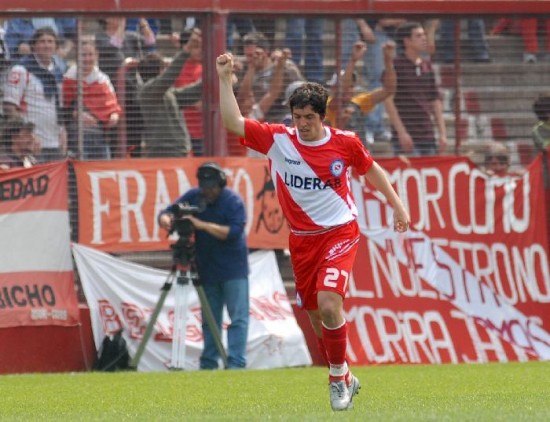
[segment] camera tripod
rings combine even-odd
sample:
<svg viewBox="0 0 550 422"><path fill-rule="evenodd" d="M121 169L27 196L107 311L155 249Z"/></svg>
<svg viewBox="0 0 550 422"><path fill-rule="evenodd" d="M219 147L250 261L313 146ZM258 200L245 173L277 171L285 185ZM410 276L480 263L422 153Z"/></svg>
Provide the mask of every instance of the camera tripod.
<svg viewBox="0 0 550 422"><path fill-rule="evenodd" d="M170 247L173 249L173 262L171 270L161 290L161 294L153 311L135 355L130 364L132 368L137 369L140 360L145 350L146 345L150 338L159 315L168 294L175 281L175 301L174 324L172 342L171 364L170 369L175 370L183 370L185 365L188 298L190 291L191 285L195 286L207 326L212 336L217 349L222 359L224 368L227 368L227 357L216 322L202 286L199 281L195 266L194 232L181 234L178 241Z"/></svg>

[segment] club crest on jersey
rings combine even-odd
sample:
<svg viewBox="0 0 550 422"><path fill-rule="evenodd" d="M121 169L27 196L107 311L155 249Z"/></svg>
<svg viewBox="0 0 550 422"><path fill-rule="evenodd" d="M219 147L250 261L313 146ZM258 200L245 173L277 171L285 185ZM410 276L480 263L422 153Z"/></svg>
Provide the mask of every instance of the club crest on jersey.
<svg viewBox="0 0 550 422"><path fill-rule="evenodd" d="M337 159L330 164L330 173L336 177L339 177L342 173L344 170L344 164L343 160L339 159Z"/></svg>

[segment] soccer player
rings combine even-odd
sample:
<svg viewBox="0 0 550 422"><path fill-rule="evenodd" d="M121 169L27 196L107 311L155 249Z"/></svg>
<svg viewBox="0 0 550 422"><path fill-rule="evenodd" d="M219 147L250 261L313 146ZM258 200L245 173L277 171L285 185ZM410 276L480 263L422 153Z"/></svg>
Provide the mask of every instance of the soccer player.
<svg viewBox="0 0 550 422"><path fill-rule="evenodd" d="M292 128L281 124L268 124L244 118L239 109L232 86L233 56L223 53L217 59L216 65L220 84L220 106L224 125L228 130L241 137L241 144L266 155L269 160L278 198L291 230L289 245L295 278L298 305L307 311L318 340L319 347L328 362L330 403L333 410L346 410L353 407L352 399L360 387L359 380L351 374L346 360L347 326L343 314L343 301L346 294L360 235L357 220L357 211L350 189L350 166L360 174L365 174L368 181L384 194L394 210L394 229L400 232L407 231L410 216L380 166L374 161L355 133L324 126L322 122L325 117L328 93L324 87L315 83L307 83L296 89L289 99L292 121Z"/></svg>

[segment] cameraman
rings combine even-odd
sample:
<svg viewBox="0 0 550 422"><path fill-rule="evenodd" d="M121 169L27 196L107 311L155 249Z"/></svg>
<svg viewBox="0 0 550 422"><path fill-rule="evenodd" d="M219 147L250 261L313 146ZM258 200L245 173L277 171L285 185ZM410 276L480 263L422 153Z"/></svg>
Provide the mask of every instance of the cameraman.
<svg viewBox="0 0 550 422"><path fill-rule="evenodd" d="M199 187L190 189L173 204L159 214L159 225L170 232L178 222L171 210L176 203L198 208L194 215L184 213L181 218L189 220L196 231L196 263L199 281L203 288L215 319L218 330L221 334L223 307L226 306L231 323L227 331L228 351L228 369L246 368L246 351L249 317L248 252L244 231L246 220L244 203L237 193L226 187L226 175L218 163L208 162L201 165L197 172ZM204 346L200 360L200 369L217 369L219 356L214 339L211 334L203 310L202 314L202 327L204 338Z"/></svg>

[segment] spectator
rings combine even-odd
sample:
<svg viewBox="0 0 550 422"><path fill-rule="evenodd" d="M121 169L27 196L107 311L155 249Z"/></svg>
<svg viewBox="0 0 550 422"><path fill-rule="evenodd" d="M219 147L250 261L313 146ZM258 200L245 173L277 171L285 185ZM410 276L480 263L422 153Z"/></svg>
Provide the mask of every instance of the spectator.
<svg viewBox="0 0 550 422"><path fill-rule="evenodd" d="M285 43L285 47L290 49L294 63L299 67L302 65L302 59L304 59L303 69L305 78L309 81L321 83L324 79L323 50L323 43L324 19L320 18L288 18L286 24Z"/></svg>
<svg viewBox="0 0 550 422"><path fill-rule="evenodd" d="M83 102L84 110L79 120L83 126L83 150L80 158L87 159L107 159L111 157L109 144L114 135L112 130L118 123L122 110L119 104L113 87L107 75L98 68L97 64L98 56L95 44L89 41L84 41L81 45L82 66ZM69 143L70 149L76 150L76 135L78 112L76 108L77 88L77 67L74 65L69 68L63 79L63 104L69 117Z"/></svg>
<svg viewBox="0 0 550 422"><path fill-rule="evenodd" d="M479 18L466 19L468 37L468 41L465 45L471 53L465 57L477 63L486 63L491 61L487 42L485 38L485 23L483 19ZM439 25L439 54L444 63L454 63L455 37L455 19L441 19ZM460 21L457 22L460 26Z"/></svg>
<svg viewBox="0 0 550 422"><path fill-rule="evenodd" d="M358 25L360 29L362 36L368 47L363 60L368 90L373 91L379 88L383 85L382 77L384 69L388 69L384 46L389 42L394 40L395 29L401 24L405 22L405 19L391 18L385 18L370 22L373 27L371 36L365 25L369 26L367 22L363 22L359 21ZM391 133L384 123L384 112L385 114L384 102L375 103L373 110L366 114L365 121L367 131L366 135L368 144L377 141L390 141L391 137Z"/></svg>
<svg viewBox="0 0 550 422"><path fill-rule="evenodd" d="M5 31L3 27L3 23L0 19L0 86L4 85L4 78L11 63L9 50L5 41ZM0 100L2 97L2 92L0 88Z"/></svg>
<svg viewBox="0 0 550 422"><path fill-rule="evenodd" d="M269 90L272 83L273 77L276 67L276 63L272 60L269 43L263 34L257 32L248 34L244 37L244 47L248 70L252 65L254 74L251 81L251 91L255 102L260 101ZM273 102L273 103L265 113L262 120L272 122L282 122L286 113L286 108L283 104L284 98L284 87L297 80L304 80L297 66L290 60L284 60L283 86L278 97ZM241 99L246 98L247 91L244 96L239 86L239 92L238 97Z"/></svg>
<svg viewBox="0 0 550 422"><path fill-rule="evenodd" d="M58 66L64 66L64 59L73 48L76 37L76 19L72 18L59 18L41 17L39 18L11 19L7 21L5 40L11 55L12 60L15 62L23 57L32 53L31 48L30 41L35 31L41 28L49 27L55 32L58 42L55 59Z"/></svg>
<svg viewBox="0 0 550 422"><path fill-rule="evenodd" d="M264 18L254 18L252 21L255 33L256 32L263 34L269 45L274 48L276 41L276 37L277 33L276 28L276 24L277 18L268 17Z"/></svg>
<svg viewBox="0 0 550 422"><path fill-rule="evenodd" d="M405 22L396 30L396 40L402 51L394 60L394 65L397 76L397 85L396 94L386 100L385 105L393 128L392 133L392 142L396 154L424 155L432 155L445 152L447 144L446 130L442 110L442 103L430 61L421 55L427 50L427 37L421 24L417 22ZM438 138L437 142L432 121L432 114L437 126Z"/></svg>
<svg viewBox="0 0 550 422"><path fill-rule="evenodd" d="M124 84L125 95L121 105L124 111L126 135L126 144L130 155L136 157L141 156L141 139L144 128L143 119L137 99L137 79L135 69L131 69L126 75L124 81L118 81L118 72L127 58L141 59L148 53L156 50L156 38L146 19L139 19L139 32L126 30L126 19L118 17L110 17L103 19L99 19L100 31L95 35L96 41L96 46L99 56L98 65L100 69L108 75L116 91L120 89L118 84Z"/></svg>
<svg viewBox="0 0 550 422"><path fill-rule="evenodd" d="M500 177L513 176L519 176L523 173L510 170L510 153L508 147L504 144L497 142L489 143L485 152L484 163L484 171L490 176Z"/></svg>
<svg viewBox="0 0 550 422"><path fill-rule="evenodd" d="M359 40L355 45L345 70L339 82L334 74L333 80L327 82L327 85L332 85L333 97L329 99L325 121L327 124L355 132L363 142L369 143L369 138L367 134L366 121L365 117L376 105L395 93L396 87L396 76L393 64L393 58L395 50L395 45L394 41L389 41L383 46L385 69L382 86L366 92L358 92L357 77L355 71L356 64L365 54L368 45ZM335 115L339 106L341 113L339 117Z"/></svg>
<svg viewBox="0 0 550 422"><path fill-rule="evenodd" d="M28 168L33 166L36 162L34 155L39 148L39 143L34 133L34 124L25 120L20 117L13 117L4 123L2 137L5 150L5 154L0 155L0 170L5 170L16 167L23 167Z"/></svg>
<svg viewBox="0 0 550 422"><path fill-rule="evenodd" d="M137 98L144 121L143 141L147 157L180 157L189 155L191 151L190 135L181 110L182 106L190 106L201 99L202 81L179 88L174 88L173 85L190 55L192 49L191 45L197 40L190 38L181 51L174 56L170 64L166 66L163 58L157 53L150 53L138 64L138 72L143 82L138 88Z"/></svg>
<svg viewBox="0 0 550 422"><path fill-rule="evenodd" d="M235 49L234 36L236 31L239 37L239 40L242 40L247 33L256 32L252 20L247 18L239 18L229 15L227 19L227 36L226 45L227 51L233 52L235 54L240 54L242 49L242 45L239 45L240 49Z"/></svg>
<svg viewBox="0 0 550 422"><path fill-rule="evenodd" d="M342 22L342 59L343 67L346 67L351 56L355 43L361 40L367 43L368 47L364 56L358 60L363 60L363 72L361 76L366 80L367 88L372 91L382 86L382 74L384 70L384 59L382 46L388 41L392 41L395 30L398 26L407 20L399 18L387 18L375 20L366 20L362 18L356 19L344 19ZM371 143L375 141L390 141L391 135L384 123L384 102L377 103L372 111L366 114L365 119L367 142Z"/></svg>
<svg viewBox="0 0 550 422"><path fill-rule="evenodd" d="M307 83L295 90L288 101L295 127L289 128L281 124L267 124L244 118L239 111L231 86L232 60L231 55L224 54L217 57L216 66L219 77L221 115L226 128L240 137L242 144L267 155L280 204L290 227L289 245L296 286L298 307L307 310L320 350L328 363L329 392L331 408L336 411L344 411L353 408L353 399L360 387L359 381L351 372L346 359L347 337L347 324L343 311L349 278L359 243L359 227L357 221L357 209L350 190L349 171L353 168L384 195L393 208L394 230L401 232L407 231L410 219L404 206L392 187L384 171L372 158L355 134L323 126L328 93L324 87L315 83Z"/></svg>
<svg viewBox="0 0 550 422"><path fill-rule="evenodd" d="M173 204L187 204L204 209L195 215L183 217L190 221L196 232L196 264L198 275L216 322L218 331L221 332L224 305L231 321L227 331L227 346L228 350L227 369L246 368L246 351L249 317L248 252L245 235L246 214L243 201L237 193L226 187L226 175L217 163L210 162L200 165L197 174L200 187L190 189ZM217 369L220 356L203 311L203 324L204 346L200 359L200 369ZM173 229L174 217L169 207L159 214L159 225L167 230Z"/></svg>
<svg viewBox="0 0 550 422"><path fill-rule="evenodd" d="M52 28L45 27L37 30L29 41L33 54L25 57L16 65L11 68L4 89L3 110L6 117L10 118L20 115L35 124L37 136L41 144L41 153L37 158L41 162L63 159L66 155L67 137L63 124L63 115L61 105L60 90L63 77L62 69L54 62L53 58L57 45L57 36Z"/></svg>
<svg viewBox="0 0 550 422"><path fill-rule="evenodd" d="M184 87L200 81L202 77L203 68L202 63L202 34L200 28L193 28L191 29L184 29L179 35L179 43L178 48L181 49L189 42L190 56L183 66L179 75L174 84L176 88ZM194 156L203 156L203 137L204 139L203 126L202 98L199 98L197 102L188 106L182 108L183 115L191 138L192 150Z"/></svg>
<svg viewBox="0 0 550 422"><path fill-rule="evenodd" d="M242 112L250 118L256 120L261 121L265 121L265 116L280 96L283 90L284 75L287 63L291 55L289 49L283 51L277 50L272 53L271 58L275 64L268 91L263 94L260 99L256 99L253 90L253 84L256 73L256 66L248 66L247 70L239 89L239 101Z"/></svg>
<svg viewBox="0 0 550 422"><path fill-rule="evenodd" d="M140 32L126 30L126 19L118 17L109 17L104 19L99 19L100 30L95 36L96 47L99 55L98 64L99 68L108 75L115 88L117 87L117 73L126 58L135 58L139 59L143 57L148 53L156 50L156 38L153 32L148 25L147 19L140 19Z"/></svg>
<svg viewBox="0 0 550 422"><path fill-rule="evenodd" d="M532 128L532 136L536 153L541 153L543 158L542 163L543 169L544 185L548 192L550 188L550 173L548 155L550 151L550 92L545 92L547 93L540 94L533 104L533 110L539 122Z"/></svg>
<svg viewBox="0 0 550 422"><path fill-rule="evenodd" d="M534 143L535 149L537 153L546 151L547 153L550 146L550 93L546 92L547 93L540 94L533 104L532 108L538 120L537 124L532 128L532 138Z"/></svg>

